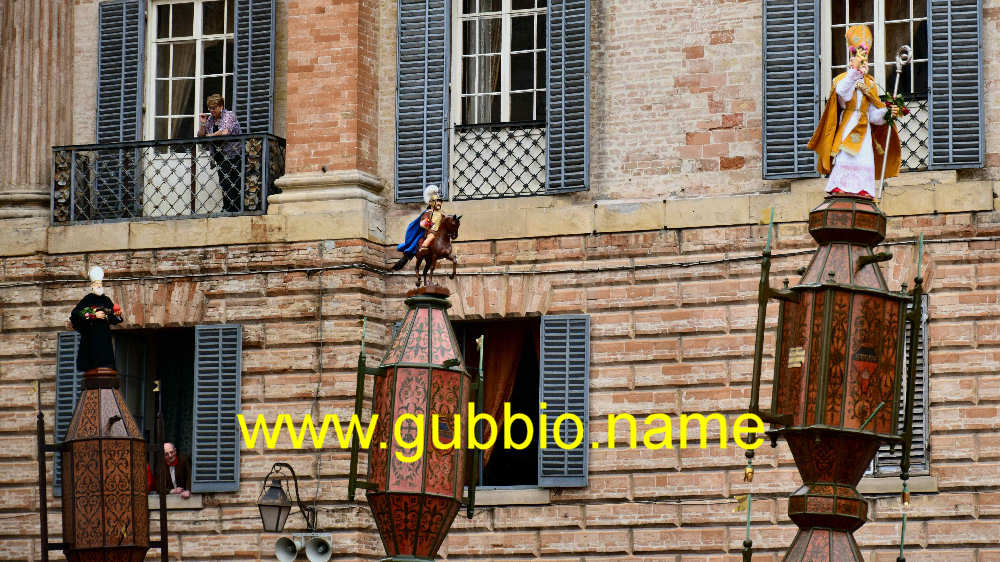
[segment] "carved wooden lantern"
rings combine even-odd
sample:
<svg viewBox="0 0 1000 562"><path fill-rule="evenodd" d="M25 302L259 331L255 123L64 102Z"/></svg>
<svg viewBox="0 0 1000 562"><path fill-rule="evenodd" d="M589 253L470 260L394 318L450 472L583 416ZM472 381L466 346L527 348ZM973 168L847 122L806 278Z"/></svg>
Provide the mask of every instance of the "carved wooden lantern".
<svg viewBox="0 0 1000 562"><path fill-rule="evenodd" d="M852 534L867 521L868 504L855 488L883 441L895 444L905 440L898 427L899 395L903 378L904 334L909 296L889 290L877 263L892 258L888 253L873 254L872 248L884 239L887 218L870 199L848 196L828 196L809 216L809 231L820 246L796 287L774 290L769 285L770 252L765 250L760 292L757 338L750 410L772 424L771 438L785 437L805 484L789 497L789 515L800 529L784 561L863 560ZM760 412L758 402L766 304L771 297L780 300L771 406L770 412ZM919 278L914 303L919 305Z"/></svg>
<svg viewBox="0 0 1000 562"><path fill-rule="evenodd" d="M84 389L78 402L62 446L62 495L64 552L68 560L79 562L126 562L143 560L149 547L146 465L146 444L118 389L118 372L109 368L98 368L84 372Z"/></svg>
<svg viewBox="0 0 1000 562"><path fill-rule="evenodd" d="M468 403L477 401L475 394L480 387L466 371L455 335L446 313L450 306L447 289L433 285L410 291L406 300L407 314L378 369L365 368L363 350L359 362L356 412L360 415L364 374L375 374L372 413L379 415L368 456L368 481L356 480L357 450L352 450L352 472L348 495L353 498L355 488L364 488L389 561L425 561L434 559L463 501L463 488L470 485L469 514L471 518L475 482L467 475L468 467L477 463L469 462L465 429ZM422 437L416 423L408 419L401 422L401 436L408 443L420 442L418 446L405 448L393 438L395 423L406 414L423 417ZM438 414L437 431L439 443L446 444L458 439L457 448L441 449L434 446L432 440L432 417ZM421 455L408 463L398 456L412 458L420 451ZM457 413L463 422L455 428L454 417Z"/></svg>

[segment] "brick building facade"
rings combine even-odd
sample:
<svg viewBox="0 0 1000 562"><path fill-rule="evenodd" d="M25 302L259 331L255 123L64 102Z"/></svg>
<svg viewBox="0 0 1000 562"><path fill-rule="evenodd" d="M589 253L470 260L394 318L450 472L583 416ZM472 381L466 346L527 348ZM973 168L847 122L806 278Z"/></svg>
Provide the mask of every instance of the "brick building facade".
<svg viewBox="0 0 1000 562"><path fill-rule="evenodd" d="M429 22L436 2L274 0L269 55L273 60L266 132L285 140L284 173L264 212L165 220L52 220L53 146L101 143L101 59L102 3L97 0L8 0L0 6L0 123L0 460L0 560L40 560L34 430L37 380L48 428L58 421L60 342L70 308L86 292L85 271L94 264L106 268L109 293L126 310L120 347L189 361L197 351L197 327L238 326L240 409L248 418L352 413L362 317L367 317L368 361L380 359L413 281L411 272L389 273L404 227L421 207L398 188L432 168L426 155L414 177L399 161L400 96L408 103L396 51L414 32L400 33L399 14L420 3ZM761 96L766 43L783 7L817 8L819 21L837 21L839 0L810 2L569 0L549 4L586 8L588 88L585 181L560 193L539 186L532 196L461 200L458 141L445 148L450 212L462 214L458 277L443 282L452 290L451 320L470 328L514 320L536 326L542 317L584 316L589 319L589 440L607 442L609 414L721 412L731 421L748 406L760 253L768 231L760 218L774 207L776 224L774 285L807 263L813 244L804 221L826 185L797 160L785 171L780 145L768 146L766 120L781 120ZM916 479L906 542L908 560L1000 561L1000 213L995 205L1000 177L997 46L1000 42L1000 3L928 0L926 10L976 10L981 62L978 160L934 160L936 152L956 152L964 124L936 138L943 116L914 134L913 169L890 181L882 206L888 216L889 286L913 281L916 259L915 237L923 233L928 295L927 467ZM733 512L736 495L747 493L740 448L631 449L588 449L584 487L537 487L528 473L522 486L484 491L474 519L458 518L440 553L446 559L739 561L745 515ZM320 528L333 535L335 559L376 560L384 553L366 504L346 502L349 454L335 448L294 450L286 433L274 449L240 447L233 491L202 491L171 506L171 556L181 560L270 560L276 535L262 532L255 501L272 462L293 463L307 499L317 498ZM757 449L751 534L759 561L778 561L795 534L785 501L799 480L786 444ZM890 475L866 477L861 487L871 498L870 520L856 535L867 560L895 560L900 533L899 480ZM445 136L477 122L515 121L515 100L500 92L497 115L465 114L464 87L457 80L450 95L457 105ZM183 449L199 445L184 421L176 422ZM50 529L60 531L59 499L49 494ZM448 64L476 58L450 45L442 51ZM192 389L177 389L176 417L199 415L180 402ZM150 93L140 129L160 118ZM536 18L554 8L541 1L519 17ZM248 3L234 0L238 59L240 10ZM541 143L571 161L574 149ZM454 32L466 13L443 19ZM165 374L173 363L142 360ZM236 62L234 97L240 98L240 63ZM918 29L922 16L909 13L909 29ZM161 19L159 0L143 6ZM777 39L781 53L801 47ZM877 6L873 21L893 20ZM528 128L554 130L551 120ZM150 130L133 139L158 139Z"/></svg>

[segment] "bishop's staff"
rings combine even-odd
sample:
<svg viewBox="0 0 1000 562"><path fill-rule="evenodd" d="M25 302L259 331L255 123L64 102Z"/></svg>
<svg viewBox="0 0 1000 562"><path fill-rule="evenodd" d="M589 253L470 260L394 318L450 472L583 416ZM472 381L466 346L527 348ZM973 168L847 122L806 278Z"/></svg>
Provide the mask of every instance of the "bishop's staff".
<svg viewBox="0 0 1000 562"><path fill-rule="evenodd" d="M899 82L903 66L910 63L912 59L912 50L910 46L906 45L902 45L897 51L895 59L896 69L896 78L891 100L891 104L895 102L898 91ZM876 186L876 201L880 201L885 180L885 170L887 163L889 142L892 128L891 123L887 128L885 141L883 145L883 161L880 173L880 177ZM891 107L887 107L887 111L891 111Z"/></svg>

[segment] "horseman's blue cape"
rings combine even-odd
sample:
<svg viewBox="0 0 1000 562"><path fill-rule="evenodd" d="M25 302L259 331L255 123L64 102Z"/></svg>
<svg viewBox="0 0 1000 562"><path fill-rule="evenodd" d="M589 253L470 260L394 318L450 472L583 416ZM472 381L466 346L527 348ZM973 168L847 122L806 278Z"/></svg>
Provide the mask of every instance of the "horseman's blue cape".
<svg viewBox="0 0 1000 562"><path fill-rule="evenodd" d="M424 212L422 211L407 227L403 243L397 246L397 250L405 254L415 254L419 248L420 239L424 236L425 231L420 225L420 219Z"/></svg>

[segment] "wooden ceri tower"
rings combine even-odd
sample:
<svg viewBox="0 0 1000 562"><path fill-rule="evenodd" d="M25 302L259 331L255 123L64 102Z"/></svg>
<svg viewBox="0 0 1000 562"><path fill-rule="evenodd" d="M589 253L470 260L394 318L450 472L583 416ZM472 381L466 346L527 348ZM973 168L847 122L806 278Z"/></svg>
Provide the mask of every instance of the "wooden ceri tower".
<svg viewBox="0 0 1000 562"><path fill-rule="evenodd" d="M463 502L469 518L473 516L475 492L475 472L481 452L467 450L468 439L463 427L454 427L454 415L459 414L462 426L466 425L468 403L481 404L481 376L475 382L466 369L459 346L447 314L449 290L441 286L431 285L409 291L406 298L407 313L380 366L374 369L366 368L363 347L359 360L355 413L360 417L365 374L375 375L372 413L379 415L368 455L368 480L357 480L357 446L352 450L351 477L348 494L353 499L356 487L364 489L388 557L382 561L418 562L434 560ZM422 456L409 463L396 455L413 456L418 448L405 449L392 437L396 421L405 414L423 416ZM450 443L454 437L460 437L459 447L446 449L435 448L432 441L432 417L438 415L437 433L441 443ZM403 420L401 427L404 439L410 441L418 437L414 422ZM469 499L462 498L466 484L469 488Z"/></svg>
<svg viewBox="0 0 1000 562"><path fill-rule="evenodd" d="M789 499L789 516L800 529L784 561L863 561L852 533L867 521L868 504L855 488L882 442L904 445L904 474L908 471L909 442L912 436L913 374L916 370L912 348L919 336L912 337L903 435L897 427L903 372L905 321L910 320L912 330L919 330L920 277L913 291L913 312L907 313L908 294L890 291L877 263L891 259L890 253L873 254L872 248L885 238L886 217L870 199L841 195L829 196L809 214L809 232L820 245L798 284L789 289L774 290L769 286L770 248L764 254L750 411L772 424L771 439L785 437L804 483ZM780 301L771 407L769 412L760 412L758 403L766 305L771 297Z"/></svg>
<svg viewBox="0 0 1000 562"><path fill-rule="evenodd" d="M118 373L113 369L101 367L84 372L83 389L62 445L62 495L64 551L68 560L79 562L130 562L143 560L149 547L146 469L146 444L118 389Z"/></svg>

